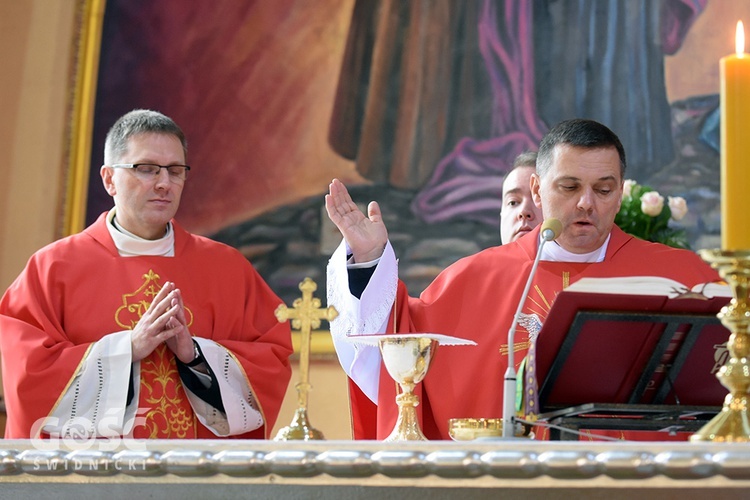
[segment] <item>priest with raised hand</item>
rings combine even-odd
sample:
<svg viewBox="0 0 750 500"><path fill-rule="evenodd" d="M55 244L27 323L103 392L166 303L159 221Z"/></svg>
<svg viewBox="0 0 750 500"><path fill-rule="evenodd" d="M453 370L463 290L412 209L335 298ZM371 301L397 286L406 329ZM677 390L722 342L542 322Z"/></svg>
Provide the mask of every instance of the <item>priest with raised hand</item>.
<svg viewBox="0 0 750 500"><path fill-rule="evenodd" d="M82 232L59 240L36 252L0 301L0 347L7 412L6 438L71 438L87 440L101 438L268 438L276 419L290 378L291 337L288 323L278 323L273 311L282 303L242 254L229 246L187 232L174 220L190 168L186 163L187 145L183 132L171 118L151 110L134 110L121 117L108 132L100 175L115 206Z"/></svg>
<svg viewBox="0 0 750 500"><path fill-rule="evenodd" d="M451 418L499 418L503 408L503 379L508 364L508 335L540 243L540 225L518 240L465 257L444 270L418 298L410 297L404 284L398 278L397 263L377 201L369 204L366 216L357 207L343 184L334 178L324 201L329 216L345 238L328 263L328 301L340 314L330 325L340 363L349 377L354 433L356 439L384 439L393 430L398 412L395 401L396 387L382 364L378 348L355 342L358 334L413 332L439 333L475 341L478 346L441 348L423 382L417 386L419 423L427 439L449 439L448 423ZM516 371L542 326L558 292L581 278L650 275L671 278L689 286L719 280L717 273L694 253L640 240L625 233L613 223L621 203L626 165L625 152L619 139L608 127L591 120L571 119L554 126L540 143L535 173L531 176L530 185L535 204L541 209L545 219L559 219L563 228L556 240L542 247L541 259L527 298L523 304L514 342Z"/></svg>

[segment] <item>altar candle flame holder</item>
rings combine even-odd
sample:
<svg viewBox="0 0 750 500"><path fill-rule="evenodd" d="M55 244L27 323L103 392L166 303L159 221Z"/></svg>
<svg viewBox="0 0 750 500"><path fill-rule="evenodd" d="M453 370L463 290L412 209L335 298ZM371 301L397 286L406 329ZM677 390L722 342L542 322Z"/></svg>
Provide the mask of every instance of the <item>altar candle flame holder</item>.
<svg viewBox="0 0 750 500"><path fill-rule="evenodd" d="M719 272L720 276L727 281L732 291L733 299L716 315L722 324L728 328L731 333L727 343L728 359L718 372L717 377L723 386L729 390L720 412L697 432L690 437L691 442L750 442L750 421L748 417L748 394L750 390L750 317L750 300L748 296L748 290L750 283L750 251L728 251L716 249L699 250L700 256Z"/></svg>

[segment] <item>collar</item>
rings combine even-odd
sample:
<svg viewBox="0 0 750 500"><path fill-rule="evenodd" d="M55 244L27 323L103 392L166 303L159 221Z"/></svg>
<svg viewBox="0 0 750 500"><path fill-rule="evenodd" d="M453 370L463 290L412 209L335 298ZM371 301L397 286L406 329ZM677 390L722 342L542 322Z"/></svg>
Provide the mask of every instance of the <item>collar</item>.
<svg viewBox="0 0 750 500"><path fill-rule="evenodd" d="M581 254L577 254L567 251L556 242L554 240L542 248L542 254L540 260L546 261L561 262L591 263L602 262L605 257L609 242L611 238L611 232L601 247L591 252Z"/></svg>
<svg viewBox="0 0 750 500"><path fill-rule="evenodd" d="M617 252L628 244L634 237L624 232L618 226L613 225L611 232L605 245L600 249L603 257L603 261L611 260ZM529 233L518 240L509 244L510 245L518 244L531 260L535 258L540 238L541 223ZM543 252L543 256L545 250L553 245L545 245Z"/></svg>
<svg viewBox="0 0 750 500"><path fill-rule="evenodd" d="M174 256L175 236L171 222L167 224L166 234L161 238L157 240L148 240L135 235L125 229L117 223L116 216L116 209L112 208L108 213L106 217L107 222L106 227L115 245L120 256L128 257L145 255L152 256L163 256L170 257Z"/></svg>

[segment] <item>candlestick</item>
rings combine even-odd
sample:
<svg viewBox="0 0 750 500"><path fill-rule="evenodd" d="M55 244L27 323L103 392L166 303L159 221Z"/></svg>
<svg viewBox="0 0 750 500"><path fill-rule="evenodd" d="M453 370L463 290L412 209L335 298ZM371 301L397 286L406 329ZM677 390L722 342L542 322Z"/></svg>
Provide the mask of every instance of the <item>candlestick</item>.
<svg viewBox="0 0 750 500"><path fill-rule="evenodd" d="M750 119L750 56L744 53L744 29L741 21L737 23L736 40L736 53L722 58L720 62L721 92L720 96L721 110L721 231L722 249L731 251L750 249L750 231L747 223L750 212L750 130L748 123Z"/></svg>
<svg viewBox="0 0 750 500"><path fill-rule="evenodd" d="M719 271L720 276L728 282L732 290L733 297L728 305L723 308L717 316L720 320L731 332L727 345L729 357L716 375L722 385L730 390L726 397L721 411L689 439L693 442L708 441L746 443L750 442L750 413L747 405L750 400L750 322L748 318L750 314L750 251L729 251L700 249L701 257Z"/></svg>
<svg viewBox="0 0 750 500"><path fill-rule="evenodd" d="M733 297L717 316L731 332L726 346L730 357L717 373L717 379L729 390L720 413L690 438L692 442L706 441L747 443L750 439L750 413L747 405L750 400L750 292L750 235L745 222L750 211L750 197L747 192L750 185L750 143L746 138L745 120L750 120L750 58L744 54L744 29L741 21L737 23L736 38L736 54L722 58L720 62L721 86L721 173L722 250L700 250L701 257L712 265L731 286Z"/></svg>

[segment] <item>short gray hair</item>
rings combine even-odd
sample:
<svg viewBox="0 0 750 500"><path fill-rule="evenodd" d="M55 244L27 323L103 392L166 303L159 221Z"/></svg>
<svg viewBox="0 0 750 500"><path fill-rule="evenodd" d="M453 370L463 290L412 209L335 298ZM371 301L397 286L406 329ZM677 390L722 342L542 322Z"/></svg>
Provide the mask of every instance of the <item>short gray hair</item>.
<svg viewBox="0 0 750 500"><path fill-rule="evenodd" d="M172 135L179 139L186 157L187 157L187 142L184 134L180 127L170 118L163 114L155 111L143 109L135 109L120 117L109 130L106 137L104 149L104 165L111 165L117 162L127 151L128 141L132 136L149 133Z"/></svg>

